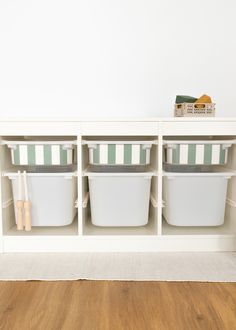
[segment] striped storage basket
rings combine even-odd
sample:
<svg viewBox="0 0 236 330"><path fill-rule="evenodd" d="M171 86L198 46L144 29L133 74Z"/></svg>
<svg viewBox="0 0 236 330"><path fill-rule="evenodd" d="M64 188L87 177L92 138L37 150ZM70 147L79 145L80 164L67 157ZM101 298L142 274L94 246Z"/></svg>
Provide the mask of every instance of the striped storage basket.
<svg viewBox="0 0 236 330"><path fill-rule="evenodd" d="M17 165L26 165L30 166L37 165L72 165L73 163L74 149L73 142L69 141L68 142L50 141L45 142L39 141L22 141L12 142L8 141L7 144L11 150L11 154L12 164Z"/></svg>
<svg viewBox="0 0 236 330"><path fill-rule="evenodd" d="M144 144L135 142L116 142L85 142L88 146L89 150L89 163L95 165L145 165L150 164L150 154L152 143L150 142Z"/></svg>
<svg viewBox="0 0 236 330"><path fill-rule="evenodd" d="M227 163L228 154L228 150L235 141L226 141L228 142L220 141L216 141L212 142L206 141L164 141L164 145L165 149L164 159L165 163L169 164L180 165L223 165Z"/></svg>
<svg viewBox="0 0 236 330"><path fill-rule="evenodd" d="M175 106L174 113L175 117L214 117L215 115L215 103L182 103L178 104L175 104Z"/></svg>

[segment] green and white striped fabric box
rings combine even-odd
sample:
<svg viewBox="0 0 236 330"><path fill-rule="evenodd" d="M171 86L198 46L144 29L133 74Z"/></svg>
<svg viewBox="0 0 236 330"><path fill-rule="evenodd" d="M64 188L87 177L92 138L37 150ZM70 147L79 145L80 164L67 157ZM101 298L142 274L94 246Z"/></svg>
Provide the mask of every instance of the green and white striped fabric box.
<svg viewBox="0 0 236 330"><path fill-rule="evenodd" d="M228 155L228 150L231 144L209 143L196 143L192 142L188 143L175 143L169 141L165 146L165 153L164 157L167 164L183 165L223 165L227 163Z"/></svg>
<svg viewBox="0 0 236 330"><path fill-rule="evenodd" d="M70 143L66 144L58 144L60 143L55 144L55 142L51 143L50 142L33 144L31 143L23 142L15 144L13 142L8 144L8 146L11 150L11 157L13 165L26 165L30 166L37 165L73 165L73 159L74 151L73 144Z"/></svg>
<svg viewBox="0 0 236 330"><path fill-rule="evenodd" d="M118 143L112 142L114 143L103 143L99 144L95 143L88 143L89 153L89 163L95 165L145 165L150 164L150 153L152 145L151 143L144 144L122 143Z"/></svg>

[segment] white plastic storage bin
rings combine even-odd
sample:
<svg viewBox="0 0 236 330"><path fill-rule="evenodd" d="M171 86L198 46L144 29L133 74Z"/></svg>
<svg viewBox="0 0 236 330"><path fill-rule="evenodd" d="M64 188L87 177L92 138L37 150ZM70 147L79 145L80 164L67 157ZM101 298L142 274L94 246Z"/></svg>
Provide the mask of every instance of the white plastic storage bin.
<svg viewBox="0 0 236 330"><path fill-rule="evenodd" d="M65 165L72 165L74 158L74 141L30 141L27 140L23 141L4 141L3 143L7 144L11 151L12 164L17 165Z"/></svg>
<svg viewBox="0 0 236 330"><path fill-rule="evenodd" d="M72 172L70 173L31 173L27 172L27 182L29 199L31 203L31 216L32 226L64 226L72 223L76 213L74 205L76 198L76 178ZM9 178L12 182L13 194L15 210L16 215L16 203L19 198L19 180L18 173L7 173L3 175L10 177ZM24 189L22 189L22 199L24 199Z"/></svg>
<svg viewBox="0 0 236 330"><path fill-rule="evenodd" d="M91 220L94 225L99 226L112 227L143 226L148 223L149 211L150 190L151 184L152 172L140 172L132 173L124 169L125 170L119 169L118 173L113 170L105 172L88 172L91 209Z"/></svg>
<svg viewBox="0 0 236 330"><path fill-rule="evenodd" d="M164 155L164 162L168 164L179 165L223 165L227 163L228 155L228 151L232 144L236 142L235 140L224 141L208 140L203 141L189 140L165 140L164 143L165 152Z"/></svg>
<svg viewBox="0 0 236 330"><path fill-rule="evenodd" d="M228 180L234 173L172 173L166 172L163 178L164 181L163 186L163 194L165 206L163 209L163 214L166 220L170 225L179 226L218 226L224 224L224 219L226 199Z"/></svg>
<svg viewBox="0 0 236 330"><path fill-rule="evenodd" d="M94 165L145 165L150 164L150 154L152 145L156 141L83 141L83 143L88 145L89 151L89 164Z"/></svg>

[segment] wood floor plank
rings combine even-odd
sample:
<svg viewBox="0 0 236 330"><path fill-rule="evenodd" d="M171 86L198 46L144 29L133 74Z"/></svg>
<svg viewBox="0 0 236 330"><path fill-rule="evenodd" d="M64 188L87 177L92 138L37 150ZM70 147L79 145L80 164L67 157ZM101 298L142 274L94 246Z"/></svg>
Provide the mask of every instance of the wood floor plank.
<svg viewBox="0 0 236 330"><path fill-rule="evenodd" d="M28 282L0 282L0 329L19 330L37 329L50 330L71 330L75 329L84 330L166 330L219 330L236 330L236 283L210 283L188 282L138 282L96 281L62 281L50 282L30 281Z"/></svg>

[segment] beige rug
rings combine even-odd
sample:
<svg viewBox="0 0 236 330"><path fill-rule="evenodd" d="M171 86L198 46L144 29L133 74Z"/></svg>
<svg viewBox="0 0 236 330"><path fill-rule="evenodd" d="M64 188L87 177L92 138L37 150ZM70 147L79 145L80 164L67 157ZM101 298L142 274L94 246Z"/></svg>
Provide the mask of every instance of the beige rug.
<svg viewBox="0 0 236 330"><path fill-rule="evenodd" d="M206 252L196 253L171 253L166 253L46 253L34 253L4 254L0 255L0 280L77 280L81 279L94 280L112 280L153 281L185 281L236 282L236 253L227 252L223 253L210 253Z"/></svg>

